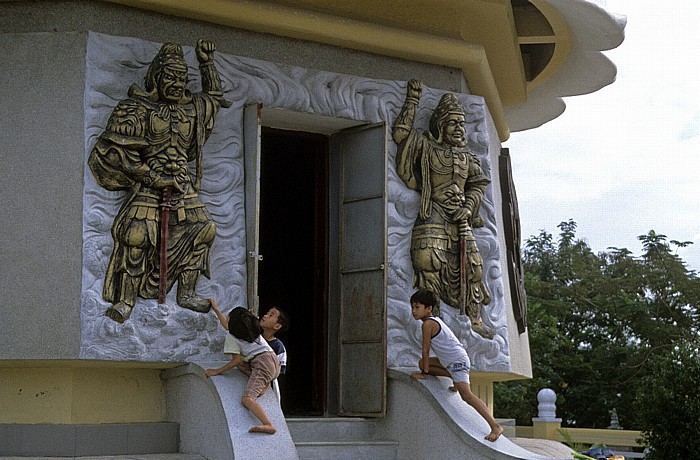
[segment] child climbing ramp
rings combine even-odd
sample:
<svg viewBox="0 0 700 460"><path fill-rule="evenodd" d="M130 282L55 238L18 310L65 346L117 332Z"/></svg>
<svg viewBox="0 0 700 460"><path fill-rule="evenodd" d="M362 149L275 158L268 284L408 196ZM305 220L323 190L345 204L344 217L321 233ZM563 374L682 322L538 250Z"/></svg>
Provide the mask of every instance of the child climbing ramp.
<svg viewBox="0 0 700 460"><path fill-rule="evenodd" d="M261 425L254 426L248 431L267 434L274 434L276 430L261 405L256 401L269 387L272 381L279 376L281 366L276 354L262 335L262 330L258 319L247 309L240 307L234 308L227 317L219 309L214 299L209 299L213 309L223 327L229 331L240 349L240 353L234 354L228 363L218 369L207 369L205 373L206 377L212 377L233 369L244 362L244 358L249 359L250 367L250 375L240 402L261 421Z"/></svg>

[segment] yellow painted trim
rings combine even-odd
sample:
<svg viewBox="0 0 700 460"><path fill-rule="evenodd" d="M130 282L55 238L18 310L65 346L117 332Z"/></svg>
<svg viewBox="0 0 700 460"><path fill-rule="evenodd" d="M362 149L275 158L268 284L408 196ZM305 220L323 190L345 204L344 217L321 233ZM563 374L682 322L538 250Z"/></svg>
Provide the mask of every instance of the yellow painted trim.
<svg viewBox="0 0 700 460"><path fill-rule="evenodd" d="M93 368L136 368L159 369L167 369L183 365L185 363L159 362L121 361L101 360L84 360L78 359L72 360L68 359L60 360L44 360L40 359L34 360L18 359L20 360L0 360L0 369L5 368L34 368L53 367L82 368L86 367Z"/></svg>
<svg viewBox="0 0 700 460"><path fill-rule="evenodd" d="M600 443L609 445L631 447L644 447L644 445L638 442L642 437L640 431L628 430L595 429L585 428L561 428L559 423L554 423L556 430L547 430L544 437L542 425L538 429L538 425L551 424L551 422L533 422L533 426L516 426L516 437L535 439L533 438L547 439L560 442L571 442L583 444L587 444Z"/></svg>
<svg viewBox="0 0 700 460"><path fill-rule="evenodd" d="M481 374L486 378L481 378L481 376L472 375L470 379L471 383L470 382L471 391L486 404L490 412L493 413L494 407L494 380L490 379L485 373Z"/></svg>
<svg viewBox="0 0 700 460"><path fill-rule="evenodd" d="M77 361L0 361L0 424L36 424L40 423L71 424L127 423L136 422L148 423L165 421L167 411L164 384L159 376L164 366L158 365L133 365L129 363Z"/></svg>
<svg viewBox="0 0 700 460"><path fill-rule="evenodd" d="M236 0L182 0L175 2L168 0L108 0L114 3L249 30L317 42L382 55L432 64L458 68L462 70L472 93L483 97L493 119L501 141L507 140L510 133L503 106L484 48L480 45L457 39L453 39L324 14L310 12L283 6Z"/></svg>
<svg viewBox="0 0 700 460"><path fill-rule="evenodd" d="M561 420L554 422L533 421L533 438L554 440L556 438L561 436L560 429L561 431Z"/></svg>
<svg viewBox="0 0 700 460"><path fill-rule="evenodd" d="M554 74L567 57L571 49L572 39L570 30L567 23L560 14L557 9L545 0L530 0L530 3L534 6L542 13L549 23L552 28L554 35L545 37L519 37L519 43L535 44L536 43L553 43L555 46L553 55L548 64L536 78L527 83L527 91L530 93Z"/></svg>
<svg viewBox="0 0 700 460"><path fill-rule="evenodd" d="M498 382L528 378L511 373L472 372L470 373L471 387L472 392L484 402L492 413L493 413L495 401L494 400L494 383Z"/></svg>
<svg viewBox="0 0 700 460"><path fill-rule="evenodd" d="M531 36L519 37L518 42L520 44L544 44L557 43L557 38L549 35L543 36Z"/></svg>
<svg viewBox="0 0 700 460"><path fill-rule="evenodd" d="M489 380L493 382L502 382L516 380L530 379L531 377L526 375L522 375L514 372L488 372L472 371L470 374L471 377L483 380Z"/></svg>

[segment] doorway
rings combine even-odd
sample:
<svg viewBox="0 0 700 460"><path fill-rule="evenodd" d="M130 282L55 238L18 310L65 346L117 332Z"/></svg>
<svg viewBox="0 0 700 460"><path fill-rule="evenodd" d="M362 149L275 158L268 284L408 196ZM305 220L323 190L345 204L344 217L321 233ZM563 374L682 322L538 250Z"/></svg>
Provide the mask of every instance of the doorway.
<svg viewBox="0 0 700 460"><path fill-rule="evenodd" d="M328 287L329 169L329 141L326 135L262 127L261 133L260 186L260 254L264 257L260 263L258 283L261 315L274 305L286 312L290 319L290 329L278 335L286 346L288 354L287 373L279 378L282 408L286 416L318 416L327 413L327 385Z"/></svg>

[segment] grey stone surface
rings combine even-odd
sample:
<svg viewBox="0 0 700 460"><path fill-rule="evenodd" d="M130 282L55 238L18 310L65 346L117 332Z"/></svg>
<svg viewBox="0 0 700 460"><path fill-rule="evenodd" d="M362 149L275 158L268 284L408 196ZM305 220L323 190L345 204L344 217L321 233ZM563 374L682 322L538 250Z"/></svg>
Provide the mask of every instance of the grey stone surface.
<svg viewBox="0 0 700 460"><path fill-rule="evenodd" d="M129 454L173 453L179 452L179 426L175 423L162 424L146 423L130 423L128 427L127 437L129 446Z"/></svg>
<svg viewBox="0 0 700 460"><path fill-rule="evenodd" d="M118 455L102 456L52 457L0 457L0 460L67 460L71 459L78 460L209 460L204 457L199 455L185 454L149 454L147 455Z"/></svg>
<svg viewBox="0 0 700 460"><path fill-rule="evenodd" d="M212 39L220 52L308 68L340 73L351 73L372 78L395 80L421 79L429 86L450 91L467 92L467 85L460 69L446 67L384 56L265 33L259 33L123 6L101 1L63 1L46 0L31 2L0 2L0 31L8 33L41 32L84 32L93 31L107 34L136 37L156 42L176 41L183 44L194 44L200 38Z"/></svg>
<svg viewBox="0 0 700 460"><path fill-rule="evenodd" d="M161 373L164 382L167 412L166 416L167 420L179 423L180 427L180 452L201 454L210 460L224 459L228 460L233 457L233 447L228 431L228 426L221 401L216 390L211 381L206 381L201 368L192 364L166 370Z"/></svg>
<svg viewBox="0 0 700 460"><path fill-rule="evenodd" d="M324 417L320 418L306 417L298 418L287 418L286 421L293 439L295 443L306 442L312 442L328 440L339 441L363 441L376 439L377 420L352 417Z"/></svg>
<svg viewBox="0 0 700 460"><path fill-rule="evenodd" d="M360 459L383 460L393 460L397 459L397 442L381 442L333 442L329 443L317 442L306 442L297 444L297 448L300 460L356 460Z"/></svg>
<svg viewBox="0 0 700 460"><path fill-rule="evenodd" d="M248 104L261 103L268 108L281 108L302 113L370 122L393 121L405 97L404 83L305 69L219 53L216 57L226 97L233 105L219 113L217 125L205 147L202 196L217 225L217 237L212 248L212 280L200 280L200 295L216 297L225 311L237 305L245 305L246 280L243 166L243 110ZM84 255L82 325L82 358L169 361L204 361L213 359L220 352L224 335L214 315L202 315L178 308L171 292L165 305L159 305L155 300L139 301L130 319L124 324L118 324L103 316L108 304L101 299L102 285L112 242L109 228L121 202L119 194L100 189L87 168L85 174ZM396 146L389 142L388 198L389 252L388 285L388 362L390 366L411 366L418 362L420 346L418 322L411 317L408 299L412 290L412 270L409 252L411 231L419 205L419 194L406 188L396 174L394 163ZM88 41L86 92L86 114L85 153L86 157L110 114L115 102L124 97L124 89L141 78L160 45L143 40L90 33ZM461 339L471 357L473 369L479 371L506 372L511 371L500 259L501 253L496 223L493 187L489 187L483 199L482 212L487 226L475 230L484 263L484 276L494 299L484 310L484 321L496 331L495 339L488 340L472 332L466 320L459 318L457 309L443 307L442 317ZM458 96L466 109L469 144L479 157L487 175L497 166L489 154L492 149L487 114L482 97L463 95ZM427 129L429 117L443 92L426 87L415 125ZM186 57L193 63L192 48L185 46Z"/></svg>
<svg viewBox="0 0 700 460"><path fill-rule="evenodd" d="M456 393L447 389L451 384L450 378L432 377L423 380L411 381L409 376L413 369L390 369L389 374L389 410L387 416L380 421L380 428L386 437L400 439L398 458L441 458L473 460L556 460L555 458L542 456L517 446L504 436L492 443L484 439L490 430L487 422ZM420 423L405 423L409 421L420 420ZM424 427L430 427L427 435Z"/></svg>
<svg viewBox="0 0 700 460"><path fill-rule="evenodd" d="M88 424L0 424L0 455L45 456L79 457L84 456L153 454L162 454L177 453L179 448L179 427L177 423L163 423Z"/></svg>
<svg viewBox="0 0 700 460"><path fill-rule="evenodd" d="M38 425L23 425L21 429L21 454L29 456L51 455L54 456L75 456L75 445L76 427L73 425L58 425L40 424Z"/></svg>
<svg viewBox="0 0 700 460"><path fill-rule="evenodd" d="M0 456L5 455L15 455L22 447L22 426L17 424L0 424Z"/></svg>
<svg viewBox="0 0 700 460"><path fill-rule="evenodd" d="M81 231L83 148L83 104L85 61L85 33L68 33L2 34L0 49L3 61L0 91L0 121L2 136L0 147L0 201L3 211L0 227L3 240L0 249L0 305L3 314L0 323L0 359L46 359L77 358L79 350L80 317ZM0 17L4 5L0 3Z"/></svg>
<svg viewBox="0 0 700 460"><path fill-rule="evenodd" d="M9 313L0 324L0 359L53 359L76 358L80 356L81 228L84 123L85 37L89 31L128 35L158 42L173 41L190 44L203 37L215 40L220 52L254 57L265 60L336 72L352 72L373 78L400 79L419 78L434 87L457 91L467 87L459 70L398 59L179 18L99 1L39 1L35 2L0 2L0 48L3 58L0 117L3 133L0 201L6 214L0 225L5 243L0 248L0 306ZM143 74L128 81L111 105L123 96L129 84L142 81ZM105 248L97 246L83 248L103 257ZM37 328L32 326L49 322L51 327Z"/></svg>
<svg viewBox="0 0 700 460"><path fill-rule="evenodd" d="M168 419L180 423L180 449L181 453L196 453L204 456L210 460L229 460L233 458L239 460L272 458L282 460L296 460L297 456L295 448L277 397L274 390L257 399L278 431L273 435L268 435L248 432L249 428L260 423L257 419L241 405L241 400L247 377L236 370L208 379L204 375L204 369L211 367L220 367L224 362L209 363L191 364L163 371L162 375L166 383L166 394L168 410Z"/></svg>
<svg viewBox="0 0 700 460"><path fill-rule="evenodd" d="M554 441L542 439L518 438L511 438L511 441L517 445L537 454L553 458L565 460L573 459L572 453L574 452L574 449L562 443ZM616 448L616 453L620 455L620 453ZM624 458L629 458L626 454Z"/></svg>
<svg viewBox="0 0 700 460"><path fill-rule="evenodd" d="M124 424L110 424L109 426L95 425L86 425L76 433L76 456L112 455L122 455L136 453L129 451L129 447L127 442L129 429L128 425ZM95 451L96 446L102 451Z"/></svg>
<svg viewBox="0 0 700 460"><path fill-rule="evenodd" d="M323 460L327 459L344 460L366 459L381 460L389 460L396 459L399 441L376 438L377 420L373 419L340 417L335 418L319 417L317 418L297 418L287 419L287 423L295 443L300 460Z"/></svg>

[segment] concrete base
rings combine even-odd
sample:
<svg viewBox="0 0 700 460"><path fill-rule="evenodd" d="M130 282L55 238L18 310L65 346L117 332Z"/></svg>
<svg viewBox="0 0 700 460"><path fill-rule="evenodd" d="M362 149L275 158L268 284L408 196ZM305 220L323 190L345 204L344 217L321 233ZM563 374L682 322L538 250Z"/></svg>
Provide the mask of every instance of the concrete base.
<svg viewBox="0 0 700 460"><path fill-rule="evenodd" d="M549 457L560 459L573 459L573 449L559 442L543 439L511 438L511 441L517 445L535 453Z"/></svg>
<svg viewBox="0 0 700 460"><path fill-rule="evenodd" d="M266 412L278 432L273 435L268 435L248 432L249 428L260 423L241 403L247 377L236 370L211 378L206 378L203 371L207 368L216 368L222 366L224 362L212 363L190 364L163 371L162 376L165 383L168 412L167 419L180 424L180 452L203 455L209 460L229 460L233 457L237 460L273 458L277 460L298 460L298 456L277 397L274 391L269 391L257 400Z"/></svg>
<svg viewBox="0 0 700 460"><path fill-rule="evenodd" d="M376 433L379 419L373 418L345 417L304 417L286 419L296 446L300 460L354 460L361 459L384 460L397 460L398 443L394 440L382 439L377 438Z"/></svg>
<svg viewBox="0 0 700 460"><path fill-rule="evenodd" d="M178 452L178 427L176 423L130 423L123 424L0 424L0 455L66 457L148 454L165 454Z"/></svg>
<svg viewBox="0 0 700 460"><path fill-rule="evenodd" d="M417 381L411 381L409 375L416 370L412 368L400 369L389 369L389 396L387 417L380 424L386 437L399 440L399 450L397 458L440 458L482 460L553 460L557 457L543 456L517 446L503 435L495 442L489 442L483 438L491 431L486 421L457 394L448 389L451 384L450 378L432 377Z"/></svg>

